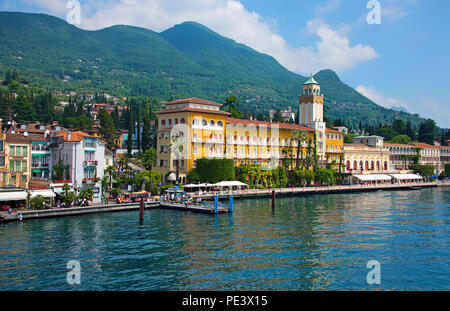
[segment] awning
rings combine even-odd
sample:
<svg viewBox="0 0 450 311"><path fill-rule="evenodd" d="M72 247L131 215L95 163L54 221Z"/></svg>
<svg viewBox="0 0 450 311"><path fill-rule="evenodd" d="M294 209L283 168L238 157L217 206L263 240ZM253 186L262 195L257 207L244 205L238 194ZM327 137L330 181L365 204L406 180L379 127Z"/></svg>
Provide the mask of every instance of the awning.
<svg viewBox="0 0 450 311"><path fill-rule="evenodd" d="M210 186L220 187L224 187L241 186L246 186L248 185L239 181L222 181L220 182L212 185Z"/></svg>
<svg viewBox="0 0 450 311"><path fill-rule="evenodd" d="M389 175L398 180L412 180L423 179L423 177L419 175L415 174L391 174Z"/></svg>
<svg viewBox="0 0 450 311"><path fill-rule="evenodd" d="M362 181L371 181L386 180L390 180L393 178L389 176L384 174L375 174L373 175L354 175L354 177L355 177Z"/></svg>
<svg viewBox="0 0 450 311"><path fill-rule="evenodd" d="M25 191L7 191L3 192L0 192L0 201L15 201L26 200L27 198L27 192Z"/></svg>
<svg viewBox="0 0 450 311"><path fill-rule="evenodd" d="M52 198L56 196L56 194L51 190L47 190L47 189L45 190L31 190L31 198L33 198L39 195L45 198Z"/></svg>
<svg viewBox="0 0 450 311"><path fill-rule="evenodd" d="M183 188L197 188L201 186L198 184L186 184L188 185L184 185Z"/></svg>

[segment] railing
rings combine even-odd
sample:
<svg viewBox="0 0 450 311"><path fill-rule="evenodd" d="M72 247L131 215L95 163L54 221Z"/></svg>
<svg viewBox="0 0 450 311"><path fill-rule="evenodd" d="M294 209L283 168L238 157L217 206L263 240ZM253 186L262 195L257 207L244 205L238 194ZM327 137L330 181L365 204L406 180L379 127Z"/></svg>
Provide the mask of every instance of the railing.
<svg viewBox="0 0 450 311"><path fill-rule="evenodd" d="M52 180L54 184L55 183L70 183L73 181L69 180L54 180L56 179Z"/></svg>
<svg viewBox="0 0 450 311"><path fill-rule="evenodd" d="M84 163L85 166L94 166L98 165L98 161L96 160L85 160Z"/></svg>

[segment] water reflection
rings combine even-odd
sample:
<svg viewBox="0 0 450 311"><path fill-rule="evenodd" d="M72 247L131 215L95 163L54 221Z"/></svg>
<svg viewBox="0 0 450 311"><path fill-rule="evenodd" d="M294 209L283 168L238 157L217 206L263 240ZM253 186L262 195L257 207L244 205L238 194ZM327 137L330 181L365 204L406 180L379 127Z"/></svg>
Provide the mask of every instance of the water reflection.
<svg viewBox="0 0 450 311"><path fill-rule="evenodd" d="M274 210L270 199L234 200L234 213L229 215L207 215L167 210L146 210L144 224L139 225L137 212L110 213L63 218L32 220L21 223L1 224L0 229L0 290L25 290L74 289L65 282L67 260L77 259L82 263L82 284L76 289L87 290L238 290L269 289L273 290L374 289L448 289L448 279L449 251L450 191L445 189L429 189L420 191L402 191L278 198ZM369 287L365 282L366 262L373 259L380 260L384 277L380 287Z"/></svg>

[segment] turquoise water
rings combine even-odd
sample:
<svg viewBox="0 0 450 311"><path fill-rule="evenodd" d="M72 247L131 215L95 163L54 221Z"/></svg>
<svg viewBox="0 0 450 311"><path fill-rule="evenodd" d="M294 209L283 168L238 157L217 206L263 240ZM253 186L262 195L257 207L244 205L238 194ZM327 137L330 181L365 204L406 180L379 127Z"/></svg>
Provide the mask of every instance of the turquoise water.
<svg viewBox="0 0 450 311"><path fill-rule="evenodd" d="M269 199L235 201L234 214L217 216L167 210L146 210L144 225L139 225L139 211L89 215L49 219L29 220L22 223L0 224L0 290L318 290L450 290L450 188L415 190L352 194L324 195L278 199L276 209L272 210ZM378 260L381 265L381 285L368 285L365 279L369 269L365 266L369 260ZM78 260L81 265L81 285L68 285L66 279L68 260Z"/></svg>

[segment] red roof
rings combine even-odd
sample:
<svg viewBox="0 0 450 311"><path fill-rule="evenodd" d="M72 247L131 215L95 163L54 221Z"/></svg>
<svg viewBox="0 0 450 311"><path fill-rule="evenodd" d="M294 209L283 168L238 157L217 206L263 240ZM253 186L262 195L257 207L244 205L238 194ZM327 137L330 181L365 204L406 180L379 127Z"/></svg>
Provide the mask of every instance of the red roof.
<svg viewBox="0 0 450 311"><path fill-rule="evenodd" d="M196 112L207 113L225 115L230 115L230 113L225 111L215 110L202 109L194 108L178 108L174 109L167 109L154 112L157 114L165 114L175 112Z"/></svg>
<svg viewBox="0 0 450 311"><path fill-rule="evenodd" d="M13 133L15 134L10 133L6 133L6 141L14 141L23 142L27 143L32 141L31 140L28 136L25 136L21 133Z"/></svg>
<svg viewBox="0 0 450 311"><path fill-rule="evenodd" d="M343 132L336 130L328 128L326 128L326 132L335 133L343 134Z"/></svg>
<svg viewBox="0 0 450 311"><path fill-rule="evenodd" d="M272 122L264 121L252 120L238 119L229 117L228 116L226 120L227 124L232 124L253 125L265 125L268 127L272 127L276 124L280 129L301 130L312 132L315 132L315 130L307 127L296 124L284 123Z"/></svg>
<svg viewBox="0 0 450 311"><path fill-rule="evenodd" d="M185 98L187 99L183 99L167 102L162 102L167 105L168 105L184 103L195 103L208 104L217 105L221 106L222 104L215 102L201 99L197 98Z"/></svg>
<svg viewBox="0 0 450 311"><path fill-rule="evenodd" d="M82 140L86 137L96 138L93 136L81 131L73 131L75 132L69 132L61 133L54 136L57 137L62 137L64 141L69 142L78 142ZM68 138L68 134L70 133L70 139Z"/></svg>
<svg viewBox="0 0 450 311"><path fill-rule="evenodd" d="M426 143L418 142L413 142L409 144L412 145L412 146L424 149L427 148L439 148L439 146L430 145Z"/></svg>

